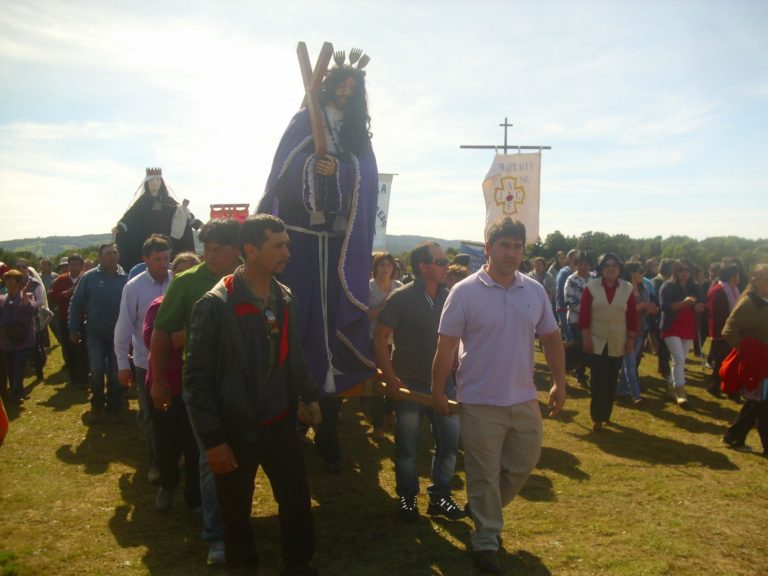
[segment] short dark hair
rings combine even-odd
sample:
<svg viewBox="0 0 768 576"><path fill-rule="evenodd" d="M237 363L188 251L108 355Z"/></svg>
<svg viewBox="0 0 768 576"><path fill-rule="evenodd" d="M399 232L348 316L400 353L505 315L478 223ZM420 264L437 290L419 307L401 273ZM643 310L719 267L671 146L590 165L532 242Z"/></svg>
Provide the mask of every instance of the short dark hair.
<svg viewBox="0 0 768 576"><path fill-rule="evenodd" d="M98 256L101 257L103 251L108 248L117 246L113 243L111 242L109 243L104 243L100 245L99 244L98 252Z"/></svg>
<svg viewBox="0 0 768 576"><path fill-rule="evenodd" d="M241 223L234 219L214 219L203 225L198 234L199 241L205 244L211 242L216 242L220 244L235 247L239 246L238 234Z"/></svg>
<svg viewBox="0 0 768 576"><path fill-rule="evenodd" d="M590 265L593 263L591 255L585 250L575 250L574 260L577 265L580 262L584 262Z"/></svg>
<svg viewBox="0 0 768 576"><path fill-rule="evenodd" d="M239 225L238 244L242 252L246 244L251 244L258 248L263 244L267 237L267 231L274 233L283 232L286 228L284 222L276 216L269 214L259 214L249 217Z"/></svg>
<svg viewBox="0 0 768 576"><path fill-rule="evenodd" d="M163 236L158 234L152 234L142 245L142 257L148 257L155 252L163 252L171 250L171 246L167 239Z"/></svg>
<svg viewBox="0 0 768 576"><path fill-rule="evenodd" d="M457 253L452 260L452 264L461 265L459 266L469 267L471 258L469 254L461 253Z"/></svg>
<svg viewBox="0 0 768 576"><path fill-rule="evenodd" d="M669 258L662 258L659 264L659 273L663 276L669 276L672 272L672 268L673 260Z"/></svg>
<svg viewBox="0 0 768 576"><path fill-rule="evenodd" d="M602 271L606 262L610 261L614 261L618 264L620 277L623 273L624 268L622 260L614 253L608 252L601 255L598 259L596 266L595 272L598 277L602 276Z"/></svg>
<svg viewBox="0 0 768 576"><path fill-rule="evenodd" d="M632 273L638 272L643 273L643 263L638 259L631 259L625 263L624 272L624 279L630 282Z"/></svg>
<svg viewBox="0 0 768 576"><path fill-rule="evenodd" d="M740 267L736 264L730 264L721 268L719 272L719 281L726 282L741 272Z"/></svg>
<svg viewBox="0 0 768 576"><path fill-rule="evenodd" d="M432 241L422 241L410 252L410 264L414 275L420 278L421 272L418 265L422 263L427 264L432 263L432 257L430 251L430 247L440 247L439 243Z"/></svg>
<svg viewBox="0 0 768 576"><path fill-rule="evenodd" d="M69 265L73 262L77 262L84 263L84 258L79 254L72 254L68 256L67 261Z"/></svg>
<svg viewBox="0 0 768 576"><path fill-rule="evenodd" d="M525 245L526 235L525 225L520 221L508 216L506 216L492 223L486 231L486 242L491 246L499 239L503 237L508 237L522 240L524 246Z"/></svg>

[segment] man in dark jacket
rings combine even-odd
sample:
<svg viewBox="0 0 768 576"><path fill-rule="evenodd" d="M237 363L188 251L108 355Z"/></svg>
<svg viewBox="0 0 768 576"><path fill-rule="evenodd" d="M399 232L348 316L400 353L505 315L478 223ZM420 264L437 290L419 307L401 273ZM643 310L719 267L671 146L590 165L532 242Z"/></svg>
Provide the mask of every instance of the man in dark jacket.
<svg viewBox="0 0 768 576"><path fill-rule="evenodd" d="M298 576L317 574L309 564L314 552L314 532L310 506L310 495L302 453L295 430L297 409L312 423L319 423L318 390L307 369L300 346L300 337L296 324L296 306L289 289L275 280L273 275L282 271L290 259L288 234L282 220L270 215L260 215L249 218L241 226L238 238L245 264L223 279L197 302L193 310L185 369L185 384L188 395L188 409L195 428L205 447L208 462L215 475L224 532L227 561L232 568L256 569L258 562L250 521L254 479L259 465L263 466L278 504L285 575Z"/></svg>

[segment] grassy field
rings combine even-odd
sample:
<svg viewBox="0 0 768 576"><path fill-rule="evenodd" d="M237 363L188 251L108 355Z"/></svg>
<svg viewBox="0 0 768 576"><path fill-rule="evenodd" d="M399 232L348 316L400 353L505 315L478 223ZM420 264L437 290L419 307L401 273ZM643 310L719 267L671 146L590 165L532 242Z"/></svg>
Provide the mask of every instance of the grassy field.
<svg viewBox="0 0 768 576"><path fill-rule="evenodd" d="M532 575L768 575L768 458L726 449L719 442L726 423L734 418L739 407L727 400L716 400L704 392L704 373L698 360L688 362L690 409L683 411L664 398L664 383L655 376L651 358L641 367L645 400L641 407L616 406L611 427L597 435L590 431L587 393L574 385L565 411L557 420L546 419L542 459L519 498L506 509L501 561L506 573ZM186 510L178 493L171 513L161 515L153 509L156 487L148 484L144 453L135 422L135 399L124 423L84 427L79 416L88 408L85 393L68 385L57 347L51 355L44 382L25 381L32 394L21 410L11 410L11 431L0 451L0 574L30 575L213 575L225 572L205 567L206 548L199 537L201 518ZM339 474L326 473L312 447L306 448L318 541L316 564L324 576L475 575L466 548L471 527L469 521L454 522L425 518L414 524L398 523L395 512L392 434L375 441L357 399L344 404L341 427L345 469ZM264 576L279 575L280 561L276 510L266 478L258 474L253 517ZM456 478L457 499L464 503L462 458ZM429 442L426 428L421 473L429 470ZM537 371L541 402L545 402L545 371ZM747 441L759 449L755 431ZM426 496L420 496L420 508L426 509Z"/></svg>

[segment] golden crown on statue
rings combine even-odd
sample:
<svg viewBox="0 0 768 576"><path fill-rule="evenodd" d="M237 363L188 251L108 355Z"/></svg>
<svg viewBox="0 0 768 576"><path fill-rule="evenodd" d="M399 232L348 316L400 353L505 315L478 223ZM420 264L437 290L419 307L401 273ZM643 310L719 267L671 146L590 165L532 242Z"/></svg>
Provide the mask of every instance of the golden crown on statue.
<svg viewBox="0 0 768 576"><path fill-rule="evenodd" d="M154 176L162 176L162 169L159 167L147 167L146 170L146 175L147 177Z"/></svg>

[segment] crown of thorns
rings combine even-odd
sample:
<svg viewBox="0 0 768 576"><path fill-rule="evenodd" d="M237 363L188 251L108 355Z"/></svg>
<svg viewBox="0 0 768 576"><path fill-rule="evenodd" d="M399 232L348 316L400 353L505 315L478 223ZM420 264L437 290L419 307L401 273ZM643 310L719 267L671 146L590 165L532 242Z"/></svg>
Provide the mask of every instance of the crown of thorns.
<svg viewBox="0 0 768 576"><path fill-rule="evenodd" d="M370 57L366 54L364 54L362 50L357 48L351 48L349 56L349 67L355 66L358 70L362 70L370 61ZM337 67L342 67L346 65L346 53L344 50L334 51L333 59Z"/></svg>

